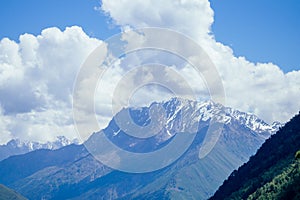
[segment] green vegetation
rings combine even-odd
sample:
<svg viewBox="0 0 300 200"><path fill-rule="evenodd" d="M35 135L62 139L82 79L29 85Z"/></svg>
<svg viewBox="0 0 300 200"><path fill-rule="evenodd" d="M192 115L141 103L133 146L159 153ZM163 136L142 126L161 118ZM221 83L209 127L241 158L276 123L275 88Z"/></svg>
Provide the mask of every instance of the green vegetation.
<svg viewBox="0 0 300 200"><path fill-rule="evenodd" d="M240 167L238 170L235 170L217 191L211 199L262 199L300 199L300 139L300 113L292 119L274 135L266 141L253 157L250 158L249 162Z"/></svg>
<svg viewBox="0 0 300 200"><path fill-rule="evenodd" d="M0 200L25 200L27 199L23 197L19 194L12 190L8 188L3 185L0 184Z"/></svg>
<svg viewBox="0 0 300 200"><path fill-rule="evenodd" d="M300 150L298 151L297 151L295 155L295 159L300 159Z"/></svg>
<svg viewBox="0 0 300 200"><path fill-rule="evenodd" d="M295 162L288 166L282 173L278 175L270 182L258 189L252 194L248 197L249 200L253 200L276 199L290 199L288 200L296 199L294 200L300 199L300 192L299 194L300 188L300 161L298 158Z"/></svg>

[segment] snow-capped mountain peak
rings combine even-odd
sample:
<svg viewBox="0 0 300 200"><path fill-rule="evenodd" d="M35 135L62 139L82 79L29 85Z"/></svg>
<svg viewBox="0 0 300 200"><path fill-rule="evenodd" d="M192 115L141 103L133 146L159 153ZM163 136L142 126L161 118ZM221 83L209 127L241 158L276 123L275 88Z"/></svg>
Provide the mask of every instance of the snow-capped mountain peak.
<svg viewBox="0 0 300 200"><path fill-rule="evenodd" d="M79 142L75 139L76 140L70 140L68 139L64 136L57 136L56 140L51 142L42 143L33 141L22 141L19 139L14 139L10 140L7 144L8 145L14 146L20 148L25 148L29 150L30 151L38 149L49 149L53 150L58 149L64 146L69 145L74 143L78 143Z"/></svg>
<svg viewBox="0 0 300 200"><path fill-rule="evenodd" d="M226 107L218 103L214 103L212 100L201 102L178 98L173 98L168 101L162 102L154 102L149 107L137 108L124 108L116 115L104 131L112 141L126 149L126 144L129 146L137 146L137 144L147 144L146 139L132 137L132 132L141 130L140 128L132 129L134 125L127 128L127 124L131 123L122 117L127 116L123 112L129 112L131 117L131 121L135 122L138 126L146 126L150 124L152 120L151 117L155 117L153 119L157 125L163 125L158 130L153 138L150 139L157 149L158 146L172 137L177 133L197 133L204 128L209 126L212 119L215 119L212 121L222 123L226 127L235 127L243 133L246 128L250 134L252 133L263 139L267 139L270 135L276 132L280 126L279 122L270 125L257 117L256 115L239 111L232 108ZM165 112L163 117L160 115L155 114L151 116L150 111L152 106L163 107ZM119 125L120 120L125 126L125 128Z"/></svg>
<svg viewBox="0 0 300 200"><path fill-rule="evenodd" d="M63 136L58 136L55 141L51 142L42 143L31 141L22 141L19 139L14 139L10 140L7 144L3 145L0 145L0 160L2 160L10 156L15 155L23 154L32 151L39 149L47 149L54 150L72 144L78 144L78 140L70 140Z"/></svg>
<svg viewBox="0 0 300 200"><path fill-rule="evenodd" d="M202 102L200 102L178 98L172 98L171 100L163 103L168 113L169 112L168 108L171 108L175 106L176 108L174 112L171 109L171 113L175 113L179 113L180 110L185 112L188 116L190 122L196 121L201 122L209 121L213 116L217 118L219 122L226 124L232 123L234 121L239 121L239 123L252 130L258 133L268 132L272 134L276 132L282 125L280 122L275 122L270 125L255 115L250 113L243 112L229 107L226 107L218 103L216 103L210 100ZM175 117L171 115L169 121L171 119Z"/></svg>

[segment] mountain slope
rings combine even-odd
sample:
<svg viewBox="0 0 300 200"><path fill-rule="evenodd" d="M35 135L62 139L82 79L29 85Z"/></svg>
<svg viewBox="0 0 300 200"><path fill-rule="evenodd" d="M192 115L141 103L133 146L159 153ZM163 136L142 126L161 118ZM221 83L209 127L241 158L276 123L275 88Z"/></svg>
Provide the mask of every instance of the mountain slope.
<svg viewBox="0 0 300 200"><path fill-rule="evenodd" d="M174 98L169 101L162 103L157 103L166 109L167 123L160 133L148 139L136 138L128 135L118 126L114 117L105 130L93 134L87 142L93 141L94 137L103 133L115 144L124 149L133 152L147 152L154 151L163 147L171 140L177 131L183 131L187 128L199 123L199 128L193 142L188 150L175 162L169 166L153 172L137 174L117 171L109 168L100 163L88 153L84 146L67 146L61 149L53 151L45 151L39 150L27 154L12 157L0 162L0 181L15 189L22 194L32 199L150 199L156 197L160 199L205 199L212 195L225 178L235 169L250 158L266 139L276 131L277 124L270 126L255 116L245 113L210 102L202 103ZM218 120L224 124L221 135L213 150L204 159L199 159L199 148L201 147L211 119L214 114L218 114ZM149 107L142 108L127 108L122 111L129 111L134 122L141 125L147 125L151 119L149 117ZM182 112L191 117L181 121ZM36 167L30 165L36 162L38 163ZM24 160L31 160L30 164ZM63 154L62 149L68 153Z"/></svg>
<svg viewBox="0 0 300 200"><path fill-rule="evenodd" d="M77 159L87 154L87 151L82 146L74 145L70 145L57 150L45 150L47 149L38 150L22 155L13 156L0 162L0 183L8 185L13 182L29 176L34 173L45 168L53 166L61 166L66 164L70 162L74 162Z"/></svg>
<svg viewBox="0 0 300 200"><path fill-rule="evenodd" d="M25 200L27 199L23 197L19 194L12 190L8 188L3 185L0 184L0 199L3 200Z"/></svg>
<svg viewBox="0 0 300 200"><path fill-rule="evenodd" d="M274 135L271 136L262 146L257 152L255 156L251 157L249 161L231 174L230 176L217 191L211 199L256 199L256 197L269 195L277 199L281 199L280 196L284 194L288 188L294 188L293 185L300 186L299 177L299 159L295 161L295 154L300 148L300 114L298 114ZM273 192L275 186L278 194ZM282 183L278 184L280 181L284 181ZM293 178L290 177L292 173ZM297 195L299 196L299 190Z"/></svg>

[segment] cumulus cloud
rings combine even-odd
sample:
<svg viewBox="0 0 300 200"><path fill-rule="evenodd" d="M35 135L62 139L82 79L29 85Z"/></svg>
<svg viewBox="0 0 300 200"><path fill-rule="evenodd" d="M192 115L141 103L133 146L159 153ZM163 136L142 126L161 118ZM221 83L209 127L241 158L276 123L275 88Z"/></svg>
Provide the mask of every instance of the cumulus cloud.
<svg viewBox="0 0 300 200"><path fill-rule="evenodd" d="M80 27L73 26L62 31L57 28L50 28L43 30L41 34L37 36L26 34L20 36L18 43L7 38L3 38L0 42L0 103L1 107L0 120L2 130L1 133L0 143L5 143L8 139L17 137L23 140L28 140L43 141L52 140L59 135L65 135L71 139L77 137L73 127L72 114L71 109L73 84L77 73L82 63L90 52L102 42L98 40L88 37Z"/></svg>
<svg viewBox="0 0 300 200"><path fill-rule="evenodd" d="M286 122L288 120L300 110L300 103L296 99L300 99L300 71L294 71L285 74L279 67L271 63L252 63L248 61L243 57L234 57L231 49L219 43L212 43L213 48L207 48L210 55L218 70L222 77L227 99L227 105L242 110L254 113L271 124L274 121Z"/></svg>
<svg viewBox="0 0 300 200"><path fill-rule="evenodd" d="M194 38L199 37L206 37L210 30L213 19L213 12L208 1L204 0L169 0L165 1L155 0L134 0L136 1L124 0L113 1L107 0L102 0L102 4L101 8L110 15L117 24L123 27L130 26L135 28L150 27L161 27L173 29L184 33Z"/></svg>
<svg viewBox="0 0 300 200"><path fill-rule="evenodd" d="M279 67L271 63L252 63L243 57L235 57L231 48L220 43L215 40L211 31L211 26L213 22L213 13L208 0L192 0L188 1L182 0L167 0L161 3L161 1L141 0L136 1L124 0L116 1L102 0L101 9L110 15L115 21L115 23L121 26L126 30L126 27L138 28L147 27L156 27L169 28L185 34L199 43L208 54L218 70L223 82L227 99L226 100L226 105L245 111L251 112L256 114L263 119L270 123L274 121L278 121L285 122L300 110L300 102L296 100L300 98L300 72L296 71L290 72L285 74Z"/></svg>

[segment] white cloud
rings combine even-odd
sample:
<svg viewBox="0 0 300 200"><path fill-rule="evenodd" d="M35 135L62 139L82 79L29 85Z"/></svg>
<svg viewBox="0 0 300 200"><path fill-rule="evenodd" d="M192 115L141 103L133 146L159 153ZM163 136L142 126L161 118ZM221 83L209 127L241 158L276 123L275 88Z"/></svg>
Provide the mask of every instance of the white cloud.
<svg viewBox="0 0 300 200"><path fill-rule="evenodd" d="M52 140L59 135L65 135L71 139L77 136L73 126L71 105L73 85L77 72L89 53L101 43L99 40L88 37L80 27L73 26L63 31L56 28L49 28L42 31L41 35L35 36L28 34L21 35L19 44L5 37L0 42L0 102L2 109L0 115L1 131L0 143L5 143L8 139L17 137L23 140L28 140L43 141Z"/></svg>
<svg viewBox="0 0 300 200"><path fill-rule="evenodd" d="M296 99L300 99L300 71L291 72L284 74L282 70L277 66L271 63L252 63L248 61L243 57L235 57L231 48L215 41L210 32L213 21L213 13L208 0L167 0L163 1L141 0L137 1L123 0L118 1L102 0L102 4L101 8L113 18L116 24L120 25L125 28L129 26L134 28L149 27L156 27L169 28L183 33L191 37L199 43L206 51L216 66L222 78L225 89L227 105L244 111L253 112L268 122L277 121L285 122L300 110L300 102Z"/></svg>
<svg viewBox="0 0 300 200"><path fill-rule="evenodd" d="M12 138L11 132L9 131L8 126L10 123L11 122L9 117L8 117L3 114L3 110L0 106L0 133L1 131L0 144L1 144L6 142Z"/></svg>
<svg viewBox="0 0 300 200"><path fill-rule="evenodd" d="M243 57L238 58L234 57L231 50L227 46L228 51L224 51L224 46L219 43L215 43L215 48L213 49L207 48L210 56L218 69L224 83L227 100L227 105L245 111L251 112L256 114L263 119L270 123L274 121L279 121L284 122L288 120L300 110L300 102L295 99L300 99L300 71L290 72L285 74L279 67L271 63L252 63L248 61ZM209 53L213 51L215 53Z"/></svg>
<svg viewBox="0 0 300 200"><path fill-rule="evenodd" d="M106 0L102 0L102 4L101 8L113 18L118 25L125 26L130 26L135 28L148 27L161 27L173 29L184 33L194 38L199 37L205 37L210 31L210 27L213 21L213 12L208 1L198 0L168 0L164 1L156 0L137 0L133 1L127 0L120 0L116 1Z"/></svg>

